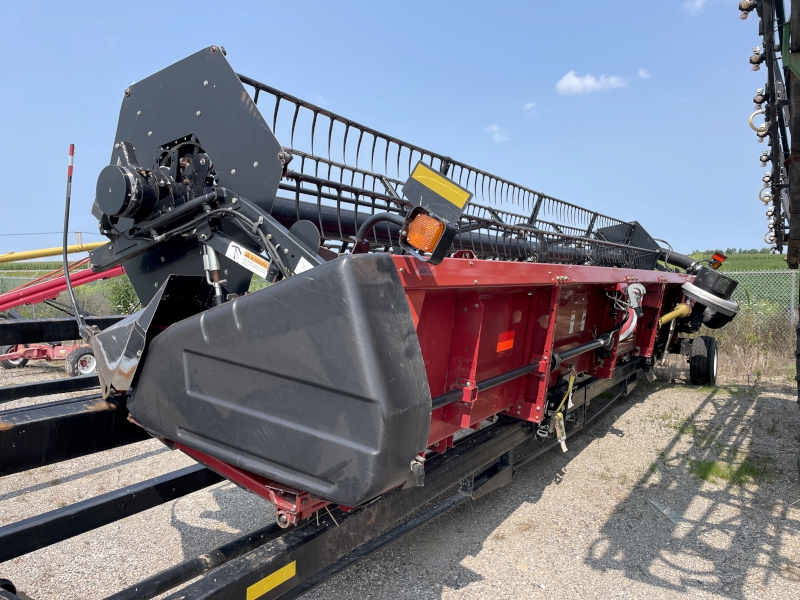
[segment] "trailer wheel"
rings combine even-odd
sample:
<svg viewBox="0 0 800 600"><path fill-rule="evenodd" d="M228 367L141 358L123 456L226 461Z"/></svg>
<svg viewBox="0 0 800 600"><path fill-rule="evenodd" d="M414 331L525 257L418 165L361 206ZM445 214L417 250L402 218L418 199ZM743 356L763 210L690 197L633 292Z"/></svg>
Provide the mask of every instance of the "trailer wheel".
<svg viewBox="0 0 800 600"><path fill-rule="evenodd" d="M717 344L715 338L708 336L698 336L692 341L690 357L689 361L690 365L690 380L693 385L715 385L717 380L717 369L718 359Z"/></svg>
<svg viewBox="0 0 800 600"><path fill-rule="evenodd" d="M0 361L0 367L6 369L17 368L21 368L25 366L28 362L28 358L20 358L13 360L4 360ZM0 346L0 355L5 354L11 351L14 346Z"/></svg>
<svg viewBox="0 0 800 600"><path fill-rule="evenodd" d="M11 593L12 594L16 594L17 592L16 588L10 580L6 579L0 579L0 589Z"/></svg>
<svg viewBox="0 0 800 600"><path fill-rule="evenodd" d="M96 371L97 363L92 348L88 346L84 346L73 350L67 357L65 361L65 371L71 376L85 375Z"/></svg>

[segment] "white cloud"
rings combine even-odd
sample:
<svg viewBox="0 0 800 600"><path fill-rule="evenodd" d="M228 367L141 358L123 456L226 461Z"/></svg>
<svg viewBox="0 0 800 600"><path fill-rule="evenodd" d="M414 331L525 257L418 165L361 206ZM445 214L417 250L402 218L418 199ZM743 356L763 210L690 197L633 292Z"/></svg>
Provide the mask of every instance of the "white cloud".
<svg viewBox="0 0 800 600"><path fill-rule="evenodd" d="M536 107L536 103L532 102L531 102L524 104L523 109L526 114L526 116L531 117L536 115L537 114Z"/></svg>
<svg viewBox="0 0 800 600"><path fill-rule="evenodd" d="M494 142L499 143L509 141L510 138L507 133L506 129L495 124L489 126L484 128L484 130L492 134L492 138Z"/></svg>
<svg viewBox="0 0 800 600"><path fill-rule="evenodd" d="M637 74L638 77L642 79L649 79L651 78L651 74L648 70L641 68L639 68Z"/></svg>
<svg viewBox="0 0 800 600"><path fill-rule="evenodd" d="M707 0L685 0L682 5L682 9L687 12L691 14L695 14L699 12L703 7L706 3Z"/></svg>
<svg viewBox="0 0 800 600"><path fill-rule="evenodd" d="M579 77L574 71L570 71L560 79L556 85L556 89L560 95L566 95L593 93L597 91L606 91L617 88L624 87L628 85L627 81L623 78L618 76L611 76L601 75L598 79L590 74Z"/></svg>

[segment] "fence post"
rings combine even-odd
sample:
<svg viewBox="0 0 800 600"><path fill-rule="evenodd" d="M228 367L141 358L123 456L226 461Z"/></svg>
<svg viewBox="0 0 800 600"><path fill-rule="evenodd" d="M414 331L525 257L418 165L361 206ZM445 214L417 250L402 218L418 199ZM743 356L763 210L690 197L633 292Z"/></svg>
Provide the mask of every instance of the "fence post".
<svg viewBox="0 0 800 600"><path fill-rule="evenodd" d="M794 327L796 322L796 304L797 284L796 280L797 270L795 269L790 270L791 275L790 296L790 322L792 327Z"/></svg>

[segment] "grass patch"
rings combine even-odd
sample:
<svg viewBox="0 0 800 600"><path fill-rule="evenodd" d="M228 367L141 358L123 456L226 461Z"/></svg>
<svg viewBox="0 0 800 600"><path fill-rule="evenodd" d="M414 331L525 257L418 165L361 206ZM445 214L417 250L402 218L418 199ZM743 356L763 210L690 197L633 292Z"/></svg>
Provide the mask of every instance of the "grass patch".
<svg viewBox="0 0 800 600"><path fill-rule="evenodd" d="M689 460L690 472L704 481L715 482L720 479L737 485L744 485L766 477L769 472L769 464L774 460L770 457L755 458L747 456L741 463L735 464L719 461Z"/></svg>

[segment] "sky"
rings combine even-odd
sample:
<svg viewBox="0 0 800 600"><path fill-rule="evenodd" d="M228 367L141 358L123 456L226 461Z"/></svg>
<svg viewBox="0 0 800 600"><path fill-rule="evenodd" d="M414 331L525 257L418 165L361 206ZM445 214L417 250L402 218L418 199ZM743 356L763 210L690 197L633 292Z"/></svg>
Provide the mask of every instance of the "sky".
<svg viewBox="0 0 800 600"><path fill-rule="evenodd" d="M759 42L755 12L747 21L738 20L737 0L498 1L386 2L203 2L171 7L161 2L4 2L3 11L5 59L0 76L0 160L7 178L0 190L0 253L59 245L61 234L8 236L62 230L68 145L76 144L70 231L85 231L84 241L101 241L91 209L97 175L108 162L125 87L211 44L223 45L235 70L382 131L553 196L625 220L638 220L654 237L667 239L676 250L762 248L766 225L765 208L757 197L764 171L758 160L764 148L748 125L755 89L764 86L766 69L753 73L747 60Z"/></svg>

